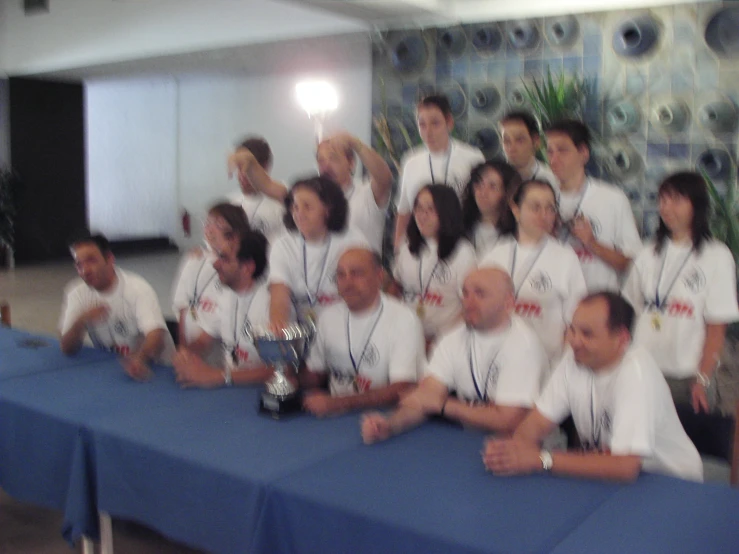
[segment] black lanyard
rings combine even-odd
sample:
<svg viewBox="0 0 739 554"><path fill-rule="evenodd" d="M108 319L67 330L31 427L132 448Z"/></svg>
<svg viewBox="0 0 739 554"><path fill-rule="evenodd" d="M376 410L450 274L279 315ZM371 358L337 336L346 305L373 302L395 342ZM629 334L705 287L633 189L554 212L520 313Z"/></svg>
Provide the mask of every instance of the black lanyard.
<svg viewBox="0 0 739 554"><path fill-rule="evenodd" d="M452 144L450 139L449 149L447 153L445 169L443 185L447 185L450 163L452 152ZM432 161L431 153L429 153L428 159L432 185L433 184L436 185Z"/></svg>
<svg viewBox="0 0 739 554"><path fill-rule="evenodd" d="M218 274L215 271L207 281L203 287L200 291L200 294L198 294L198 284L199 278L204 267L208 262L207 257L202 263L196 275L192 298L190 302L190 308L196 308L199 304L200 299L204 293L210 283L215 277Z"/></svg>
<svg viewBox="0 0 739 554"><path fill-rule="evenodd" d="M379 311L371 328L360 355L359 359L355 360L352 350L350 327L350 320L351 312L347 311L346 329L347 331L347 340L350 359L354 370L356 374L359 374L359 369L364 358L372 337L384 310L384 303L381 299Z"/></svg>
<svg viewBox="0 0 739 554"><path fill-rule="evenodd" d="M236 296L236 307L234 313L234 342L231 355L234 366L238 367L238 350L240 330L238 323L239 302L239 298ZM242 326L250 325L249 320L249 313L253 302L258 293L258 288L254 284L254 291L248 303Z"/></svg>
<svg viewBox="0 0 739 554"><path fill-rule="evenodd" d="M475 338L474 332L471 332L469 344L469 354L468 359L470 372L475 390L479 400L486 403L488 400L487 384L498 356L504 345L510 329L510 326L509 329L501 339L501 343L493 356L485 377L482 390L478 384L474 367L477 361L476 357Z"/></svg>
<svg viewBox="0 0 739 554"><path fill-rule="evenodd" d="M321 270L318 281L316 285L315 291L312 295L308 280L307 255L307 245L305 239L303 239L303 256L304 276L304 280L307 292L309 303L311 307L315 305L320 287L324 277L327 265L328 257L331 246L331 237L329 236L327 245L323 257Z"/></svg>
<svg viewBox="0 0 739 554"><path fill-rule="evenodd" d="M547 239L545 238L535 254L532 261L529 265L523 277L517 285L515 283L515 269L517 257L518 242L515 243L512 255L511 266L511 273L510 271L511 279L514 284L514 298L517 299L519 292L526 280L526 279L533 269L538 259L547 245Z"/></svg>
<svg viewBox="0 0 739 554"><path fill-rule="evenodd" d="M692 248L691 249L678 268L663 297L660 299L659 289L666 263L667 257L667 245L665 249L660 270L655 287L654 307L661 311L666 307L668 297L678 278L693 253Z"/></svg>

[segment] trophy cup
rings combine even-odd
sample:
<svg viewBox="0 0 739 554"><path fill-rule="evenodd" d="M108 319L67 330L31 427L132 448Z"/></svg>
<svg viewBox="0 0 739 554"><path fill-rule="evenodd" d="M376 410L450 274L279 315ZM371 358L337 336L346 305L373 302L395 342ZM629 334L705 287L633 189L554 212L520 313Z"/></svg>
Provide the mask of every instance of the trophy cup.
<svg viewBox="0 0 739 554"><path fill-rule="evenodd" d="M270 414L274 419L302 410L302 398L297 381L297 369L303 361L316 330L315 324L311 321L292 324L278 331L273 331L263 327L255 328L250 331L250 337L263 361L274 368L274 374L266 383L266 389L261 395L259 408L260 412Z"/></svg>

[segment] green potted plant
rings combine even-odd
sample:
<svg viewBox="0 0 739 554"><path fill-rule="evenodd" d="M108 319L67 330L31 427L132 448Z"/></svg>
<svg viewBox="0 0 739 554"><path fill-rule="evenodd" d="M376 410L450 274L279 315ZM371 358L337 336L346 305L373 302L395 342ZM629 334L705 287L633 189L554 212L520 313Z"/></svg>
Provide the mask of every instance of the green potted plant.
<svg viewBox="0 0 739 554"><path fill-rule="evenodd" d="M544 130L549 124L562 119L583 119L586 102L592 91L592 83L590 79L576 75L572 76L566 76L562 73L556 78L552 75L551 69L547 66L546 75L538 82L535 78L529 85L523 80L523 87L526 98L539 120Z"/></svg>
<svg viewBox="0 0 739 554"><path fill-rule="evenodd" d="M14 259L14 237L15 205L14 198L16 177L12 170L5 168L0 168L0 267L12 267Z"/></svg>

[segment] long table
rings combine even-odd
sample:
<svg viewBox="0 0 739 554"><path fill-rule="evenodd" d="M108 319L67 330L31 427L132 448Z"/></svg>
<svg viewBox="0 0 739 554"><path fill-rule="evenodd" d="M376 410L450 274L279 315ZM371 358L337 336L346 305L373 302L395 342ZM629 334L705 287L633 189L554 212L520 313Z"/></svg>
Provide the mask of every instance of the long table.
<svg viewBox="0 0 739 554"><path fill-rule="evenodd" d="M150 383L131 382L113 357L87 364L84 354L79 365L30 372L0 381L0 485L15 497L65 511L65 536L71 540L97 533L98 511L144 523L174 539L215 553L348 552L558 552L739 552L739 492L717 485L698 485L658 475L644 475L632 486L544 475L504 478L485 473L479 456L483 434L433 422L371 448L361 443L358 414L320 420L301 415L281 422L256 414L259 387L186 391L177 386L171 370L158 367ZM14 348L6 348L7 331L0 331L1 356L14 358Z"/></svg>

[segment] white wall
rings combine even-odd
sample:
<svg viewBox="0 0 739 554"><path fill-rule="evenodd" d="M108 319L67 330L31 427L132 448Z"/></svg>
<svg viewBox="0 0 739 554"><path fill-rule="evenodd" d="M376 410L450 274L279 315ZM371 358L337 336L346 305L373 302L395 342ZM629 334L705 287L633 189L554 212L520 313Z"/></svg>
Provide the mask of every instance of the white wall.
<svg viewBox="0 0 739 554"><path fill-rule="evenodd" d="M87 83L88 194L91 225L114 238L119 234L150 237L153 230L163 231L183 247L198 243L202 236L198 222L213 201L239 189L236 180L228 181L225 158L236 142L246 134L260 134L268 140L275 154L273 176L288 183L298 176L315 171L313 123L297 105L294 94L295 84L304 77L324 77L334 83L340 93L340 107L325 124L328 129L344 128L367 142L370 136L371 118L371 59L369 42L367 38L347 46L347 63L322 68L319 73L278 73L262 75L198 76L181 77L176 80L129 80L95 81ZM179 219L182 207L191 212L194 235L188 241L182 233Z"/></svg>

